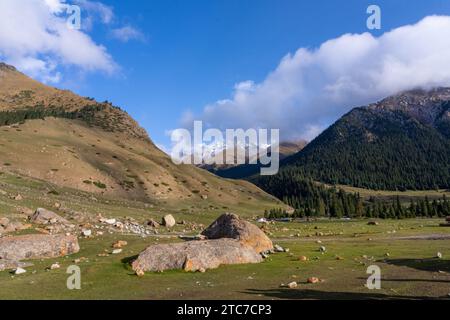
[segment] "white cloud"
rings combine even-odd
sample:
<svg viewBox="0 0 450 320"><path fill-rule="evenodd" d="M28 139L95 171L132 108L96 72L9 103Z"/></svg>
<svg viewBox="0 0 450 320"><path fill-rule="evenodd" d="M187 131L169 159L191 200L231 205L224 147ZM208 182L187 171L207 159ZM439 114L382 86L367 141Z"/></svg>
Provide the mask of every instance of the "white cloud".
<svg viewBox="0 0 450 320"><path fill-rule="evenodd" d="M115 29L114 28L111 32L112 36L117 39L123 42L127 42L131 40L134 40L145 41L145 37L143 33L137 29L131 26L128 25Z"/></svg>
<svg viewBox="0 0 450 320"><path fill-rule="evenodd" d="M326 42L316 49L301 48L294 53L285 56L274 71L269 74L262 83L247 81L235 85L233 98L218 101L205 107L201 115L194 118L205 121L209 126L222 129L229 128L279 128L283 139L300 138L312 139L339 117L354 107L370 103L400 91L421 87L450 86L450 16L428 16L416 24L404 26L385 33L379 37L374 37L369 33L344 35ZM189 123L185 120L183 125L189 127ZM183 120L193 119L188 117Z"/></svg>
<svg viewBox="0 0 450 320"><path fill-rule="evenodd" d="M113 8L100 2L95 1L83 0L72 0L68 2L78 5L88 12L88 14L96 16L100 18L100 22L104 24L109 24L113 22L115 17ZM59 0L45 0L48 1L61 1Z"/></svg>
<svg viewBox="0 0 450 320"><path fill-rule="evenodd" d="M25 1L9 0L0 0L0 10L2 17L0 21L0 59L14 65L19 69L38 79L48 82L58 82L62 75L56 70L60 66L74 66L84 71L102 71L108 73L114 73L117 69L117 65L104 46L95 43L90 36L82 31L68 28L66 22L67 18L64 14L62 4L65 0L29 0ZM103 15L106 22L109 18L108 10L104 8ZM83 5L96 5L92 1L82 0ZM102 7L98 2L97 6Z"/></svg>

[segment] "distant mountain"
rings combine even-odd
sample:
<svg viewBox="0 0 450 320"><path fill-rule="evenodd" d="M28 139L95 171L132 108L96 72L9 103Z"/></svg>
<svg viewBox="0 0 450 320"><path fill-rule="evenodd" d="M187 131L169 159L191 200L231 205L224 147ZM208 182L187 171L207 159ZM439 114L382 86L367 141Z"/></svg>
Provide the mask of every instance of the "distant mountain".
<svg viewBox="0 0 450 320"><path fill-rule="evenodd" d="M248 182L226 180L190 165L175 165L170 158L156 147L142 128L124 111L108 102L100 103L91 98L81 97L69 91L50 87L32 79L21 73L11 66L0 62L0 172L10 172L53 183L59 186L116 197L146 201L168 201L172 204L182 201L199 202L221 205L245 203L258 205L277 204L274 198Z"/></svg>
<svg viewBox="0 0 450 320"><path fill-rule="evenodd" d="M219 165L214 164L210 165L202 165L199 167L206 169L211 172L221 177L227 178L238 179L244 179L256 174L260 171L261 165L259 164L248 164L250 161L255 159L246 159L247 164L237 165L227 165L229 164ZM279 157L280 161L296 153L301 150L306 146L307 142L304 140L297 141L283 142L279 144ZM270 154L270 146L267 149L268 154ZM226 152L233 152L233 150L226 150Z"/></svg>
<svg viewBox="0 0 450 320"><path fill-rule="evenodd" d="M450 188L450 88L440 88L431 90L415 90L402 93L365 107L355 108L326 130L301 151L283 161L281 171L301 176L329 184L342 184L365 188L393 190Z"/></svg>

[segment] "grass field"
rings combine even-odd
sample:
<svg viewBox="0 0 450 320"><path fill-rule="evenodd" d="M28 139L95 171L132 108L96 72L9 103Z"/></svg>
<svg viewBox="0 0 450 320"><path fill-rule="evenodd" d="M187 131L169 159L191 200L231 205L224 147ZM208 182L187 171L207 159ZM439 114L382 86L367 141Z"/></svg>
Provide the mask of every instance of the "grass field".
<svg viewBox="0 0 450 320"><path fill-rule="evenodd" d="M273 254L261 264L225 266L202 273L187 273L180 271L147 274L141 278L135 276L128 262L150 244L181 241L177 236L183 233L183 226L178 224L174 230L160 229L160 234L143 238L138 236L117 234L107 234L90 239L80 239L81 251L73 256L56 259L31 261L34 265L28 268L25 275L13 275L6 271L0 273L0 299L389 299L450 298L450 228L438 226L443 220L435 219L397 220L380 220L378 226L368 226L366 220L324 220L279 223L270 224L267 230L274 243L290 249L288 253ZM165 213L173 213L177 219L207 225L225 211L235 212L250 219L263 214L263 208L257 211L253 205L237 204L225 209L205 204L193 208L192 203L153 203L149 206L138 201L129 201L98 196L96 200L88 193L58 188L47 183L6 174L0 175L0 189L8 194L0 196L0 215L18 219L24 219L21 208L52 207L55 202L93 216L101 214L105 217L120 217L131 216L141 222L151 218L160 219ZM80 261L82 290L68 290L66 268L82 257ZM381 290L370 290L364 286L369 275L365 272L370 264L381 267L382 277ZM111 244L117 240L125 240L129 243L120 254L101 257L97 255L112 251ZM318 277L324 281L316 284L306 284L308 277ZM280 286L293 281L299 282L297 289L290 289ZM60 269L48 271L47 267L56 262L62 265ZM21 194L24 198L18 202L7 195ZM298 256L307 256L309 261L299 261ZM326 247L326 253L318 252L321 245ZM442 253L443 259L435 258L438 252ZM57 190L56 194L48 194L48 190Z"/></svg>
<svg viewBox="0 0 450 320"><path fill-rule="evenodd" d="M14 276L6 272L0 273L0 299L287 299L375 299L450 298L450 238L439 240L402 240L400 237L437 234L450 236L450 228L437 227L439 220L409 220L401 222L382 221L381 225L368 228L366 221L342 222L279 223L272 225L274 242L290 249L290 253L277 253L262 263L255 265L224 266L204 273L187 273L180 271L147 274L142 278L136 277L128 265L129 260L150 244L178 241L175 237L162 236L143 239L132 236L111 235L90 240L82 239L80 243L82 249L78 254L68 257L35 262L26 275ZM66 268L82 256L88 259L80 264L82 279L82 289L71 291L66 288ZM369 265L380 266L382 274L382 290L369 290L364 286L367 278L366 270ZM117 240L126 240L129 244L121 254L98 258L99 253L111 250L111 244ZM298 289L289 289L279 286L296 280L299 284ZM306 284L308 277L318 277L324 281L317 284ZM342 235L314 236L318 232L338 231ZM44 270L55 262L61 263L61 269L49 271ZM308 256L309 261L304 262L297 260L300 255ZM287 235L290 231L301 232L300 237ZM325 246L327 250L323 255L318 250L319 246ZM443 253L443 259L435 259L437 252ZM317 244L318 238L323 243Z"/></svg>

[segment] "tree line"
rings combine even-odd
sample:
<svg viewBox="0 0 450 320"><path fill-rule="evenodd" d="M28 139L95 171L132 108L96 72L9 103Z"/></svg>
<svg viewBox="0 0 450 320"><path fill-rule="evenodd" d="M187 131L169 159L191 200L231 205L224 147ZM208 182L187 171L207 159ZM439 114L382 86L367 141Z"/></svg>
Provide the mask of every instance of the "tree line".
<svg viewBox="0 0 450 320"><path fill-rule="evenodd" d="M385 219L392 218L400 219L404 218L423 217L442 217L450 215L450 202L444 195L442 199L429 200L427 196L423 199L411 200L407 203L402 202L399 196L394 197L390 199L379 199L372 197L368 200L364 200L359 193L349 193L335 187L329 187L299 175L294 172L284 171L275 176L265 177L260 177L255 181L260 188L267 192L272 194L295 209L294 213L288 214L284 209L273 209L266 212L265 217L270 218L299 217L327 217L338 218L345 217L360 218L364 217Z"/></svg>

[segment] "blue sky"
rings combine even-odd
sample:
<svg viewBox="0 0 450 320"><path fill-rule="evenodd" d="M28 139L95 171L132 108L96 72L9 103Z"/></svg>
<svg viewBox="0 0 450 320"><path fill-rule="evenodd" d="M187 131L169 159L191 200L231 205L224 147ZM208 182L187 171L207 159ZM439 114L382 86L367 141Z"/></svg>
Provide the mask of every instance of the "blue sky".
<svg viewBox="0 0 450 320"><path fill-rule="evenodd" d="M315 49L327 40L336 38L345 33L360 33L369 32L366 27L366 8L371 4L380 5L382 12L382 30L371 32L376 37L392 29L417 22L426 16L435 14L450 15L450 2L441 0L415 1L400 0L378 1L350 0L341 1L259 0L151 0L147 1L135 0L122 1L102 0L104 5L114 9L114 25L101 23L94 20L92 27L85 31L95 43L103 46L119 68L111 73L99 72L78 72L76 67L57 66L63 75L57 86L71 89L84 96L90 96L102 101L108 100L128 111L148 132L154 142L168 146L170 137L166 134L167 130L179 127L182 116L187 110L200 115L207 104L232 97L235 84L249 80L258 83L263 82L269 74L275 70L284 56L301 48ZM112 27L129 26L140 32L140 37L121 42L109 32Z"/></svg>

